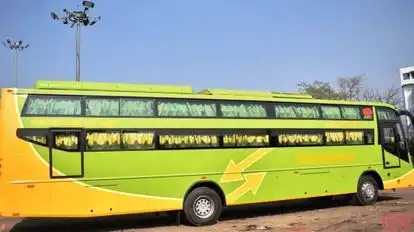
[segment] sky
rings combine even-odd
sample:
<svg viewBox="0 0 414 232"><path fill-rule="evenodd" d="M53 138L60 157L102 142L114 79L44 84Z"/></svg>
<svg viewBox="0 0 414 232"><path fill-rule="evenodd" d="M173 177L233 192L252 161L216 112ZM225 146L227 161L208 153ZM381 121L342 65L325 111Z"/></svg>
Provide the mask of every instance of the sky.
<svg viewBox="0 0 414 232"><path fill-rule="evenodd" d="M216 88L296 92L298 83L316 80L333 81L337 78L365 74L367 85L381 89L400 85L399 68L414 65L414 0L350 0L346 1L332 0L207 0L202 1L178 0L95 0L95 8L89 11L91 16L101 16L101 21L91 27L81 28L81 80L86 81L182 85L192 85L196 91L207 88ZM31 46L19 54L18 65L18 88L32 88L36 80L64 80L71 81L75 79L75 29L53 20L50 15L51 10L63 16L63 7L74 11L82 1L73 0L0 0L0 39L22 40ZM12 69L12 52L0 46L0 87L15 87Z"/></svg>

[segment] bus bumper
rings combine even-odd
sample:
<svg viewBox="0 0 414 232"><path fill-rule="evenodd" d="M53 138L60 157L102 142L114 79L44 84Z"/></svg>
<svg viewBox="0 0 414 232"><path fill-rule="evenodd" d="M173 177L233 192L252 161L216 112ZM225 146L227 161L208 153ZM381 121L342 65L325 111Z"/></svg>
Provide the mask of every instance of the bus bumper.
<svg viewBox="0 0 414 232"><path fill-rule="evenodd" d="M384 190L397 189L410 188L414 187L414 169L409 172L397 178L391 180L385 181L384 182Z"/></svg>

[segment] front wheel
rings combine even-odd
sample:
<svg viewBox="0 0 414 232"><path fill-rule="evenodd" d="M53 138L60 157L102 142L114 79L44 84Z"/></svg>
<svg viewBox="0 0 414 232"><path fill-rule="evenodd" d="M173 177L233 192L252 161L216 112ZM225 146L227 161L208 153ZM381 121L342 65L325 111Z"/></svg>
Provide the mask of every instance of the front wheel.
<svg viewBox="0 0 414 232"><path fill-rule="evenodd" d="M223 207L221 199L217 192L207 187L199 187L190 192L188 196L186 197L184 205L184 211L187 221L191 224L195 226L202 226L214 224L216 223L221 214Z"/></svg>
<svg viewBox="0 0 414 232"><path fill-rule="evenodd" d="M371 176L367 175L365 175L360 178L358 185L357 192L354 197L354 202L360 206L371 205L375 204L377 200L379 195L379 191L378 184L375 179Z"/></svg>

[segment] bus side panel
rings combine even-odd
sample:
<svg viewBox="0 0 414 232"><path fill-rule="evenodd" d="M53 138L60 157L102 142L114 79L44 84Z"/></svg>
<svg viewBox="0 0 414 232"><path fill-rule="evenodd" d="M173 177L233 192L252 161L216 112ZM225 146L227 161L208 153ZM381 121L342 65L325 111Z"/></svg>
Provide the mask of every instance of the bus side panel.
<svg viewBox="0 0 414 232"><path fill-rule="evenodd" d="M6 147L5 148L4 138L5 130L4 128L5 124L5 120L6 114L4 110L5 107L1 107L6 104L4 95L6 94L6 89L0 89L0 142L0 216L1 216L7 211L8 205L7 207L6 194L7 196L6 190L7 192L6 183L4 159L4 154Z"/></svg>

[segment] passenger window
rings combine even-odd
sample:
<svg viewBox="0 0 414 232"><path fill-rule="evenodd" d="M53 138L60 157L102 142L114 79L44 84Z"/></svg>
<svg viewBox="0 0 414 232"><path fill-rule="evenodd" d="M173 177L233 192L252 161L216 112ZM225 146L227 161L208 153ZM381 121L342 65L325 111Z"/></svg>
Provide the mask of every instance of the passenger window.
<svg viewBox="0 0 414 232"><path fill-rule="evenodd" d="M224 117L246 118L266 118L267 114L265 105L258 103L257 104L253 103L224 103L219 105L222 113L223 118Z"/></svg>
<svg viewBox="0 0 414 232"><path fill-rule="evenodd" d="M364 132L362 131L347 131L346 130L345 135L346 144L357 145L361 145L365 143L364 134Z"/></svg>
<svg viewBox="0 0 414 232"><path fill-rule="evenodd" d="M214 103L208 103L200 101L182 100L160 100L157 105L158 113L159 116L185 117L216 117L217 113L216 104Z"/></svg>
<svg viewBox="0 0 414 232"><path fill-rule="evenodd" d="M343 145L345 141L345 137L343 132L341 131L328 131L330 132L325 132L326 141L326 145Z"/></svg>
<svg viewBox="0 0 414 232"><path fill-rule="evenodd" d="M120 115L123 116L134 116L139 117L150 116L154 116L154 100L144 99L134 99L122 98L120 104Z"/></svg>
<svg viewBox="0 0 414 232"><path fill-rule="evenodd" d="M359 107L351 106L341 106L341 111L343 119L354 120L360 119L362 118L361 113L361 111Z"/></svg>
<svg viewBox="0 0 414 232"><path fill-rule="evenodd" d="M23 113L23 115L30 116L77 116L81 115L82 110L81 109L81 97L73 96L60 96L40 95L35 96L29 96L26 103Z"/></svg>
<svg viewBox="0 0 414 232"><path fill-rule="evenodd" d="M287 118L308 119L318 119L320 118L320 114L318 106L314 105L309 105L291 104L281 103L276 105L275 104L275 108L276 118Z"/></svg>
<svg viewBox="0 0 414 232"><path fill-rule="evenodd" d="M171 149L178 148L195 148L218 147L219 145L218 136L214 135L204 135L200 134L198 135L160 135L159 138L159 144L161 148Z"/></svg>
<svg viewBox="0 0 414 232"><path fill-rule="evenodd" d="M63 150L72 151L76 151L80 150L79 135L80 135L79 132L55 132L54 135L54 142L55 148Z"/></svg>
<svg viewBox="0 0 414 232"><path fill-rule="evenodd" d="M323 145L323 135L318 133L287 133L285 134L283 133L278 135L278 143L282 146L296 146Z"/></svg>
<svg viewBox="0 0 414 232"><path fill-rule="evenodd" d="M124 132L122 135L122 143L124 148L128 150L153 149L155 148L154 139L154 132Z"/></svg>
<svg viewBox="0 0 414 232"><path fill-rule="evenodd" d="M223 146L226 147L249 147L268 146L269 144L269 135L239 134L228 134L223 136Z"/></svg>
<svg viewBox="0 0 414 232"><path fill-rule="evenodd" d="M324 119L341 119L341 112L339 106L321 106L322 115Z"/></svg>
<svg viewBox="0 0 414 232"><path fill-rule="evenodd" d="M114 99L108 98L89 98L87 99L86 100L86 116L118 116L120 108L119 99L115 98Z"/></svg>
<svg viewBox="0 0 414 232"><path fill-rule="evenodd" d="M95 132L91 131L87 133L86 138L86 146L87 150L97 151L102 150L120 150L121 148L121 139L120 132L118 131L97 131Z"/></svg>

